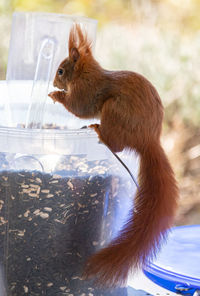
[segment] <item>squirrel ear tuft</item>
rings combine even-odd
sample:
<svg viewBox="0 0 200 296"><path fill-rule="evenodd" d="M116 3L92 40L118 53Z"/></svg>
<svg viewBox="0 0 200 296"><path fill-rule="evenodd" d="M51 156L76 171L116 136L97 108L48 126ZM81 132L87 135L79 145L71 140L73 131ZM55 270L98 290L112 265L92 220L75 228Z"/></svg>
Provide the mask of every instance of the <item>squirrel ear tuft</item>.
<svg viewBox="0 0 200 296"><path fill-rule="evenodd" d="M91 54L91 43L88 39L87 32L83 30L81 30L81 26L79 24L75 24L71 29L70 31L69 38L68 46L69 50L69 56L75 63L79 58L79 57Z"/></svg>
<svg viewBox="0 0 200 296"><path fill-rule="evenodd" d="M80 55L78 49L74 47L73 49L72 47L70 54L70 58L71 58L73 62L75 62L79 59Z"/></svg>

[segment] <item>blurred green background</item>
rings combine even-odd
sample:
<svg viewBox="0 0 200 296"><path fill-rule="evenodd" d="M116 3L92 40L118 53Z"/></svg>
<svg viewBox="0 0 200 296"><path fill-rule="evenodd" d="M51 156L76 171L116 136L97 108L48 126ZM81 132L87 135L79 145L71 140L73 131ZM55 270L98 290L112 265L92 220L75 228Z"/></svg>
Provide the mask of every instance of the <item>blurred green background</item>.
<svg viewBox="0 0 200 296"><path fill-rule="evenodd" d="M158 89L165 107L164 131L162 139L164 147L170 159L179 182L181 199L176 224L185 224L200 223L200 128L200 39L200 0L74 0L70 1L64 0L0 0L0 79L5 79L12 17L13 11L38 11L71 14L82 15L93 18L98 19L98 28L95 54L98 61L107 69L129 69L145 75Z"/></svg>

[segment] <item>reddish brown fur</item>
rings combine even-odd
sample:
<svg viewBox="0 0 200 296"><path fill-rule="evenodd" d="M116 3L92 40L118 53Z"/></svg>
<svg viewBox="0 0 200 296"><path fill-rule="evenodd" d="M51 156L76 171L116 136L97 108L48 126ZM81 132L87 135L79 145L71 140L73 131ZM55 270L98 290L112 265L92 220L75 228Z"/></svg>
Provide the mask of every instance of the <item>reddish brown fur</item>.
<svg viewBox="0 0 200 296"><path fill-rule="evenodd" d="M87 37L81 30L80 26L76 25L72 28L69 39L69 57L62 62L59 68L64 70L63 75L56 74L54 85L65 90L53 92L49 94L52 99L63 104L67 110L82 118L91 118L100 117L101 121L100 125L93 125L101 141L110 147L115 152L120 151L126 148L137 151L140 155L141 160L140 164L139 183L140 188L136 195L134 208L130 214L129 220L120 234L109 246L101 250L90 258L86 266L85 277L90 278L95 276L99 285L113 286L120 285L126 282L129 271L143 267L148 262L154 258L162 243L165 239L168 228L172 225L177 204L178 190L172 169L160 143L163 115L163 107L157 91L149 81L141 75L130 71L108 71L103 69L92 56L91 47Z"/></svg>

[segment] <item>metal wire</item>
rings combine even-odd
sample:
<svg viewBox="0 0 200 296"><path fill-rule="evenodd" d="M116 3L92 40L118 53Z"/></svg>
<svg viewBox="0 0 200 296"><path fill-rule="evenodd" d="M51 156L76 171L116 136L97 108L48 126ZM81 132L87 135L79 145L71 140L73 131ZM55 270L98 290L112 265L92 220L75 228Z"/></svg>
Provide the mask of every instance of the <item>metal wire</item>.
<svg viewBox="0 0 200 296"><path fill-rule="evenodd" d="M139 191L140 188L135 178L129 169L126 165L116 153L114 152L106 145L106 146L117 159L124 167L127 171L133 181Z"/></svg>

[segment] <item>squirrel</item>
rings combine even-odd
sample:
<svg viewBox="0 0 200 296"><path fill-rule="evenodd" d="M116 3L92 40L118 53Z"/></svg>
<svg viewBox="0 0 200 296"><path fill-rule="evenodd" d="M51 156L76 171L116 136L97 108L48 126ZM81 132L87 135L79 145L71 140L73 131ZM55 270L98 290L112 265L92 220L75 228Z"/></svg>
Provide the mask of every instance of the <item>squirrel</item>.
<svg viewBox="0 0 200 296"><path fill-rule="evenodd" d="M136 151L140 157L140 167L138 176L139 184L128 221L119 234L109 245L90 257L85 266L84 279L95 278L98 285L110 287L114 287L126 284L129 272L143 268L154 259L162 244L166 240L169 228L172 226L178 201L178 188L173 170L160 142L164 109L157 91L153 85L143 75L130 71L111 71L103 69L93 56L92 51L92 44L86 32L82 30L80 24L75 24L70 30L68 47L69 56L60 63L53 84L61 91L54 91L48 94L54 101L63 104L66 109L77 117L86 119L93 118L100 118L100 124L93 124L89 126L95 130L101 142L108 146L114 152L119 152L125 149Z"/></svg>

